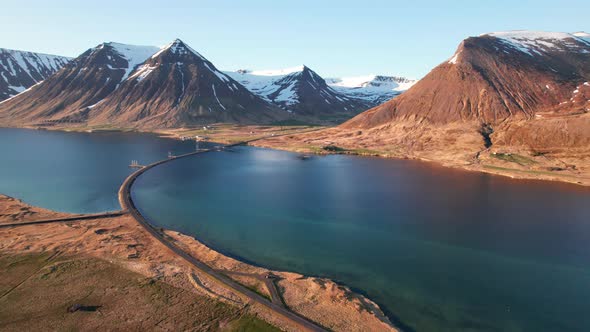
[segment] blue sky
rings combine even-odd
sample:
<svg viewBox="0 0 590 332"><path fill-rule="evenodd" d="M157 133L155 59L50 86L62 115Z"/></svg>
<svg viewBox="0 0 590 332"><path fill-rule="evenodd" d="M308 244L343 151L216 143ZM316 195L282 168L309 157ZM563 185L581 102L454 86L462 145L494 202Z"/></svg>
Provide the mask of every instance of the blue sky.
<svg viewBox="0 0 590 332"><path fill-rule="evenodd" d="M570 32L590 30L590 0L544 1L475 1L392 1L301 0L297 1L267 0L233 1L227 0L205 1L173 0L145 1L103 0L99 1L47 0L8 1L4 0L0 12L0 47L74 56L104 41L115 41L132 44L162 46L178 36L222 69L272 69L305 64L325 77L371 74L395 74L418 78L453 54L460 41L466 37L494 31L521 29Z"/></svg>

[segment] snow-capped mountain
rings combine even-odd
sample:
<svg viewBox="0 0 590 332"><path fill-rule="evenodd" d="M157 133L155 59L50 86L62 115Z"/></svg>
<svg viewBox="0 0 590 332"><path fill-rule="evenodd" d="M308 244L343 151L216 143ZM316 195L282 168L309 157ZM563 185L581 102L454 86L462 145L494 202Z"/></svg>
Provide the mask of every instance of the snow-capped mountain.
<svg viewBox="0 0 590 332"><path fill-rule="evenodd" d="M239 81L251 91L287 110L293 111L301 104L303 99L297 91L295 83L300 78L305 76L300 74L306 71L311 73L310 77L319 82L316 86L321 87L324 91L317 90L320 94L333 96L333 99L343 100L351 104L343 109L343 114L350 112L354 113L357 107L363 110L376 106L395 97L412 86L418 80L408 79L403 77L372 75L324 79L310 69L304 66L275 70L261 70L257 71L241 70L226 73ZM326 101L324 109L333 109L335 105ZM312 86L314 80L310 80Z"/></svg>
<svg viewBox="0 0 590 332"><path fill-rule="evenodd" d="M63 69L26 91L0 104L0 118L1 122L38 123L75 122L91 124L111 123L128 126L171 127L216 122L253 123L269 123L288 119L310 123L340 123L384 100L389 99L405 89L412 81L394 77L376 76L359 78L331 79L329 83L308 67L304 66L274 71L252 71L222 72L200 54L178 39L164 47L138 46L110 42L101 44L88 50L68 63Z"/></svg>
<svg viewBox="0 0 590 332"><path fill-rule="evenodd" d="M112 93L88 113L88 122L93 123L110 123L154 127L175 127L205 123L222 122L247 123L268 123L286 118L288 113L277 108L251 92L226 74L220 71L208 60L180 40L176 39L152 55L125 79L117 90Z"/></svg>
<svg viewBox="0 0 590 332"><path fill-rule="evenodd" d="M71 58L61 56L30 52L6 49L0 48L0 101L10 98L21 92L42 81L62 68Z"/></svg>
<svg viewBox="0 0 590 332"><path fill-rule="evenodd" d="M126 79L133 70L150 56L159 50L157 47L129 45L111 42L107 42L90 49L71 61L58 72L25 92L3 102L0 106L1 116L24 121L32 121L36 120L49 121L58 121L62 120L81 121L85 119L88 108L92 108L119 87L120 83Z"/></svg>
<svg viewBox="0 0 590 332"><path fill-rule="evenodd" d="M364 137L354 137L369 146L387 141L391 145L408 147L412 154L419 154L419 150L427 151L428 159L439 154L440 158L462 154L472 157L487 148L516 149L530 153L541 150L545 155L556 154L560 159L568 157L578 158L590 154L590 52L590 42L586 33L567 33L524 31L507 31L490 33L464 39L453 56L439 65L402 95L363 113L341 125L341 129L363 132Z"/></svg>
<svg viewBox="0 0 590 332"><path fill-rule="evenodd" d="M286 69L255 71L241 70L225 73L238 81L251 91L265 99L294 114L304 116L337 120L356 114L369 107L364 100L350 97L330 87L324 79L315 72L306 66L301 66Z"/></svg>
<svg viewBox="0 0 590 332"><path fill-rule="evenodd" d="M579 94L587 86L583 83L590 81L590 42L586 33L569 33L526 31L506 31L489 33L465 39L452 57L435 68L404 94L350 121L348 125L359 122L373 126L388 122L394 117L414 117L418 119L425 117L434 122L444 122L476 120L482 123L492 123L503 122L507 119L527 119L534 118L537 112L556 111L569 103L574 94Z"/></svg>
<svg viewBox="0 0 590 332"><path fill-rule="evenodd" d="M417 80L394 76L369 75L365 76L360 76L337 78L327 78L326 81L331 88L349 97L364 100L372 107L376 106L393 98L410 88Z"/></svg>

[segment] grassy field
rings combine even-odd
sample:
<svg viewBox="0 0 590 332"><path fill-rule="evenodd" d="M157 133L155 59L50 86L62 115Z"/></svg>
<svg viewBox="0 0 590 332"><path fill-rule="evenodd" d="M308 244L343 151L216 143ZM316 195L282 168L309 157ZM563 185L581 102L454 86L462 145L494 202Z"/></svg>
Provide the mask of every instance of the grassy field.
<svg viewBox="0 0 590 332"><path fill-rule="evenodd" d="M240 309L171 285L158 280L150 279L103 260L80 257L60 257L48 254L22 255L0 254L0 331L56 330L188 330L211 331L278 331L274 327Z"/></svg>
<svg viewBox="0 0 590 332"><path fill-rule="evenodd" d="M321 154L331 153L329 154L346 154L357 155L372 156L376 156L385 154L385 152L381 151L374 150L362 148L354 149L347 149L337 146L330 145L321 147L319 146L308 146L304 146L298 147L302 150L307 150L312 153Z"/></svg>
<svg viewBox="0 0 590 332"><path fill-rule="evenodd" d="M501 160L509 162L516 163L522 166L526 166L531 165L536 163L535 161L531 159L517 154L505 153L491 153L490 156L499 160Z"/></svg>
<svg viewBox="0 0 590 332"><path fill-rule="evenodd" d="M276 328L263 321L252 316L243 316L238 319L230 323L226 328L228 331L245 332L273 332L278 331Z"/></svg>
<svg viewBox="0 0 590 332"><path fill-rule="evenodd" d="M537 175L546 175L558 177L564 177L571 178L575 179L580 178L574 175L561 173L557 173L549 171L533 170L524 170L516 169L484 164L483 167L487 169L502 171L508 172L525 173Z"/></svg>
<svg viewBox="0 0 590 332"><path fill-rule="evenodd" d="M304 131L320 128L321 127L310 126L302 125L304 126L286 125L280 126L250 125L215 124L208 126L199 128L187 129L181 129L166 131L174 134L178 136L183 136L192 137L197 136L206 137L211 141L227 144L231 144L275 135L293 134Z"/></svg>

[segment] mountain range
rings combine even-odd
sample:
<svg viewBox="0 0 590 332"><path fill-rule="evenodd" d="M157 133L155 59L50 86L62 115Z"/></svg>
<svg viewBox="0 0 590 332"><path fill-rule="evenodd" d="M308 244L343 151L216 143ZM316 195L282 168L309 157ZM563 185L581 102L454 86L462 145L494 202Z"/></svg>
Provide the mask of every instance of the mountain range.
<svg viewBox="0 0 590 332"><path fill-rule="evenodd" d="M362 113L337 127L292 138L313 145L335 145L345 148L372 151L376 154L434 160L444 164L475 168L493 165L495 171L510 168L524 169L538 173L565 172L571 175L590 174L590 56L590 35L584 32L568 33L525 31L510 31L489 33L463 40L453 56L443 62L401 95ZM291 142L281 141L272 144L288 146Z"/></svg>
<svg viewBox="0 0 590 332"><path fill-rule="evenodd" d="M371 107L379 105L389 100L407 90L417 82L417 80L394 76L370 75L363 76L336 78L326 78L327 84L337 91L350 97L365 100L367 104Z"/></svg>
<svg viewBox="0 0 590 332"><path fill-rule="evenodd" d="M241 70L226 73L241 83L251 91L284 109L294 113L315 116L339 116L344 119L367 109L378 105L398 95L413 85L416 81L401 77L380 76L374 75L367 76L324 79L309 67L302 65L302 66L278 70L261 70L257 71Z"/></svg>
<svg viewBox="0 0 590 332"><path fill-rule="evenodd" d="M373 76L370 80L353 85L350 79L330 79L330 84L307 66L277 71L220 71L213 64L179 39L162 48L130 45L111 42L101 44L85 52L75 59L54 56L50 65L34 71L34 79L4 80L7 86L13 87L17 84L23 88L8 90L0 105L0 119L3 123L38 124L64 123L109 124L137 127L169 127L188 126L216 122L251 123L270 123L293 120L309 123L339 123L398 94L413 81L385 76ZM2 77L23 76L23 72L31 72L23 61L11 61L10 66L11 74ZM36 57L44 59L43 55L28 52L12 51L12 57ZM37 83L33 90L14 96ZM3 56L0 61L7 62L11 57ZM398 85L397 80L407 85Z"/></svg>
<svg viewBox="0 0 590 332"><path fill-rule="evenodd" d="M208 60L178 39L162 48L105 43L90 49L75 59L4 50L0 59L5 100L0 103L0 122L4 125L47 125L64 122L98 125L108 124L117 127L162 128L190 127L206 123L223 122L250 124L269 124L290 121L326 124L345 122L336 127L304 135L284 138L316 145L335 145L387 155L426 159L454 165L478 165L509 161L515 163L500 166L533 167L535 171L562 170L577 174L590 168L590 35L584 32L568 33L523 31L489 33L464 39L454 54L418 81L397 77L375 76L324 79L309 67L303 66L281 70L253 71L220 71Z"/></svg>

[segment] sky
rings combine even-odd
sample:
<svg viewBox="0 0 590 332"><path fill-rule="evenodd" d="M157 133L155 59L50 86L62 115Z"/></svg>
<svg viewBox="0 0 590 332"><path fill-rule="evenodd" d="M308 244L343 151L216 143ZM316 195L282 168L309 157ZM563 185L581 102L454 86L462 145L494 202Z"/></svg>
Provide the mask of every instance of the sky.
<svg viewBox="0 0 590 332"><path fill-rule="evenodd" d="M75 57L88 49L106 41L115 41L129 44L162 46L179 37L222 70L251 69L273 69L306 65L324 77L351 76L373 74L405 76L411 78L421 78L437 65L452 56L461 40L488 32L520 29L565 32L590 31L590 0L551 1L459 0L454 1L416 0L410 1L348 0L256 0L242 1L218 0L214 1L184 0L134 1L116 0L87 1L73 0L36 0L18 1L0 0L0 47Z"/></svg>

